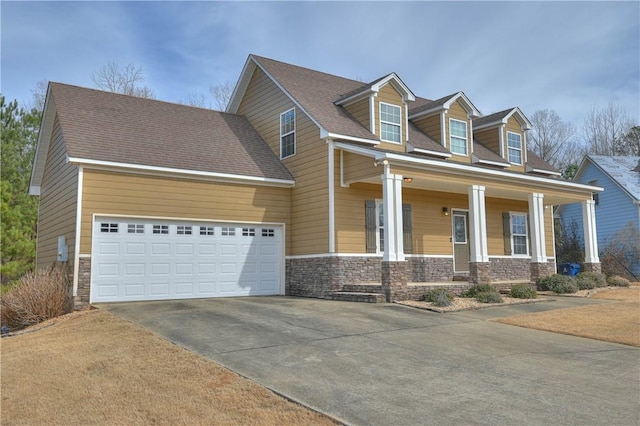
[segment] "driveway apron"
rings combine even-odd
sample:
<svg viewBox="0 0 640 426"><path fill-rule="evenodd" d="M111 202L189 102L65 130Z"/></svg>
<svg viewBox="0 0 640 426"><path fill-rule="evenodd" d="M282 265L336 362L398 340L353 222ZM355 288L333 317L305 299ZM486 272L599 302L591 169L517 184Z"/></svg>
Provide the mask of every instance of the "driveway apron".
<svg viewBox="0 0 640 426"><path fill-rule="evenodd" d="M287 297L244 297L236 298L106 304L99 307L151 330L167 339L223 365L277 392L346 423L362 425L559 424L596 424L640 425L640 348L512 326L489 321L494 318L529 312L594 303L608 303L600 301L564 298L542 303L442 314L391 304L367 304Z"/></svg>

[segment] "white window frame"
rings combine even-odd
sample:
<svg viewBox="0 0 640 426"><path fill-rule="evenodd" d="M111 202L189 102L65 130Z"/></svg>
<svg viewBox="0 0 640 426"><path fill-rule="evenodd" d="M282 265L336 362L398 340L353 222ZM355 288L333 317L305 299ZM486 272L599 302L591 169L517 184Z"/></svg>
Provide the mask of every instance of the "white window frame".
<svg viewBox="0 0 640 426"><path fill-rule="evenodd" d="M402 122L402 109L400 106L383 102L379 102L380 139L383 141L395 144L402 144L403 135ZM382 119L382 107L383 105L398 109L399 113L399 122L397 123L392 122L388 121ZM383 124L390 126L398 127L399 131L399 140L395 141L383 138Z"/></svg>
<svg viewBox="0 0 640 426"><path fill-rule="evenodd" d="M522 165L523 163L523 138L521 134L515 132L507 131L507 159L511 164ZM509 145L509 135L516 135L519 139L519 147L517 148ZM511 161L511 150L519 152L520 162Z"/></svg>
<svg viewBox="0 0 640 426"><path fill-rule="evenodd" d="M280 114L280 159L290 158L296 154L296 115L295 108L292 108ZM284 138L293 134L293 153L283 156L284 152L283 151L283 142ZM293 113L293 119L292 121L293 125L293 129L285 132L283 129L283 117L290 113Z"/></svg>
<svg viewBox="0 0 640 426"><path fill-rule="evenodd" d="M449 146L450 152L456 155L463 156L468 156L469 150L469 136L468 126L466 121L450 118L449 121ZM465 135L464 139L465 145L465 153L460 153L453 150L453 139L462 140L463 138L459 136L454 136L452 133L452 122L458 122L464 124L465 128Z"/></svg>
<svg viewBox="0 0 640 426"><path fill-rule="evenodd" d="M384 204L382 199L375 199L376 207L375 211L376 217L376 254L384 254ZM380 216L382 212L382 217ZM382 244L380 243L382 239Z"/></svg>
<svg viewBox="0 0 640 426"><path fill-rule="evenodd" d="M510 212L510 228L511 250L512 256L517 257L526 257L530 256L529 241L529 237L528 214L520 212ZM519 233L517 234L514 232L513 221L514 216L519 216L524 217L525 223L525 233L523 234ZM526 253L515 253L515 241L514 237L520 237L525 236L525 243Z"/></svg>

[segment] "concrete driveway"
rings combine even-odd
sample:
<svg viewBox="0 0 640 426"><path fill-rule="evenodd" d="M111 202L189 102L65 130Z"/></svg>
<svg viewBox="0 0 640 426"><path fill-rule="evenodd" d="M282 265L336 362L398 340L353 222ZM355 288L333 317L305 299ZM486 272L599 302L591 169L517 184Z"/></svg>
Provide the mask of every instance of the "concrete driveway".
<svg viewBox="0 0 640 426"><path fill-rule="evenodd" d="M107 304L100 307L151 330L172 341L219 363L275 391L350 424L373 425L437 424L442 425L481 424L513 424L640 425L640 349L627 346L505 325L487 320L501 316L585 304L606 302L573 298L560 298L552 302L443 314L428 312L393 304L366 304L286 297L245 297L239 298Z"/></svg>

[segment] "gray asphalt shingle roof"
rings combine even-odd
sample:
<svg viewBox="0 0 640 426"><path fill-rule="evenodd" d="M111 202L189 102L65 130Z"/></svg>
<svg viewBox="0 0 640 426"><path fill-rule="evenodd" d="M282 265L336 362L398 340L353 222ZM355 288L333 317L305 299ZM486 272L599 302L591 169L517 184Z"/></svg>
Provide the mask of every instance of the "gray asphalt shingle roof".
<svg viewBox="0 0 640 426"><path fill-rule="evenodd" d="M58 83L50 83L51 96L56 108L67 152L70 157L122 163L277 179L292 180L291 174L246 119L241 116L210 110L90 89Z"/></svg>
<svg viewBox="0 0 640 426"><path fill-rule="evenodd" d="M607 175L627 191L636 200L640 201L640 172L638 168L640 165L640 156L612 156L588 155L588 158L604 171Z"/></svg>

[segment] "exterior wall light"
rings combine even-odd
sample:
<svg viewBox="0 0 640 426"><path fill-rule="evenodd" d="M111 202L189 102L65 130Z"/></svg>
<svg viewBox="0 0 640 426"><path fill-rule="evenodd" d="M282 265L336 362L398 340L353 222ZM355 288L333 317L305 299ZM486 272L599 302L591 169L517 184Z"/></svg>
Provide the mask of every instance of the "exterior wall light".
<svg viewBox="0 0 640 426"><path fill-rule="evenodd" d="M403 180L404 183L408 183L409 184L413 182L413 178L409 177L404 177Z"/></svg>
<svg viewBox="0 0 640 426"><path fill-rule="evenodd" d="M449 214L449 208L447 207L443 207L442 210L442 212L444 216L448 216Z"/></svg>

